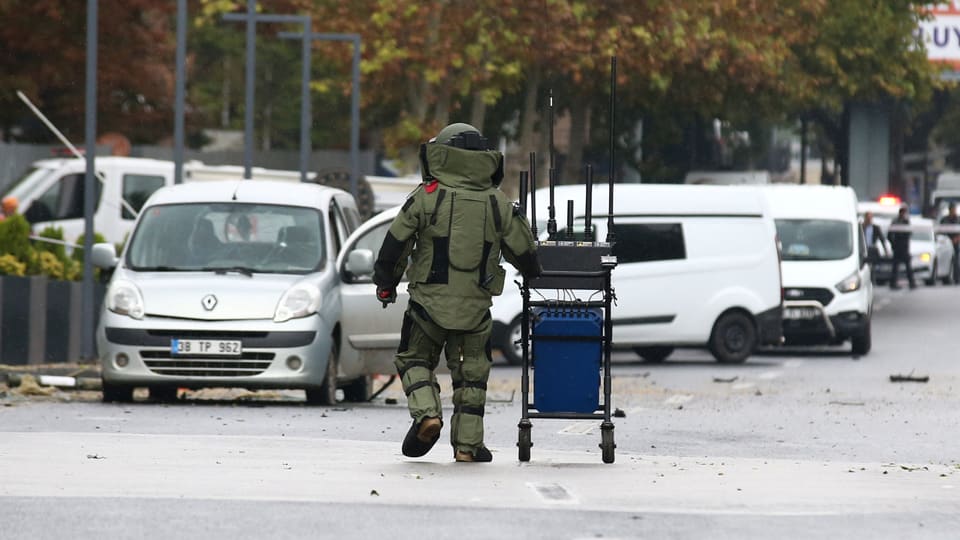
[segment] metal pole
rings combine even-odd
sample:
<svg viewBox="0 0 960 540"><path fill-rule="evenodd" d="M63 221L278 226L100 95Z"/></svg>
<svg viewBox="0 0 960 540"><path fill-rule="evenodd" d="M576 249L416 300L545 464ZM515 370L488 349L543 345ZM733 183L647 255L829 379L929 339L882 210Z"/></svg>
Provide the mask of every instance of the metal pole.
<svg viewBox="0 0 960 540"><path fill-rule="evenodd" d="M255 45L256 35L255 30L256 20L253 16L256 12L256 0L248 0L246 28L246 65L245 82L246 88L244 132L244 179L252 178L253 145L254 107L255 75Z"/></svg>
<svg viewBox="0 0 960 540"><path fill-rule="evenodd" d="M351 192L355 198L358 197L359 169L359 114L360 92L360 35L354 35L352 40L353 46L352 85L351 120Z"/></svg>
<svg viewBox="0 0 960 540"><path fill-rule="evenodd" d="M85 121L86 174L84 180L84 253L82 295L81 301L82 321L81 355L84 360L96 359L94 347L95 312L94 297L93 268L91 255L94 232L93 216L94 212L94 194L96 146L97 79L97 62L98 0L89 0L87 7L87 27Z"/></svg>
<svg viewBox="0 0 960 540"><path fill-rule="evenodd" d="M310 77L312 61L311 52L312 41L310 37L312 32L311 18L307 17L304 23L304 32L302 40L301 122L300 139L300 166L301 182L307 182L307 171L309 167L309 157L311 150L311 137L312 117L310 91Z"/></svg>
<svg viewBox="0 0 960 540"><path fill-rule="evenodd" d="M178 184L182 182L183 174L184 148L185 68L186 35L187 13L186 0L178 0L177 13L176 75L175 104L174 149L174 159L175 165L174 182Z"/></svg>

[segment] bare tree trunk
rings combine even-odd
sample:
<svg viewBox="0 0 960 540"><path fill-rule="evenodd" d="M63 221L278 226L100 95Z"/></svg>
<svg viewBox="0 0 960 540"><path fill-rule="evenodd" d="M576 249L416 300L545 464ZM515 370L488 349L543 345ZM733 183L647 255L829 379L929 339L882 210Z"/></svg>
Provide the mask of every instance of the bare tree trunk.
<svg viewBox="0 0 960 540"><path fill-rule="evenodd" d="M471 111L470 124L483 132L485 118L486 106L483 96L483 92L480 90L476 90L473 94L472 106Z"/></svg>
<svg viewBox="0 0 960 540"><path fill-rule="evenodd" d="M264 105L262 123L261 150L266 151L271 149L272 112L273 108L272 99L267 98ZM272 69L267 64L264 74L265 87L270 88L272 80Z"/></svg>
<svg viewBox="0 0 960 540"><path fill-rule="evenodd" d="M571 117L569 147L568 153L561 177L564 183L569 184L581 183L582 175L583 152L586 141L589 119L589 107L586 100L576 99L571 103L570 112Z"/></svg>
<svg viewBox="0 0 960 540"><path fill-rule="evenodd" d="M506 162L505 173L506 178L518 178L520 171L529 169L529 152L538 151L537 176L537 186L530 186L531 189L547 185L546 155L543 151L544 141L535 130L539 117L537 106L538 97L542 76L540 68L536 66L528 73L523 106L520 117L520 127L518 131L517 148L508 158Z"/></svg>
<svg viewBox="0 0 960 540"><path fill-rule="evenodd" d="M223 81L221 93L222 100L221 105L220 123L222 128L229 128L230 120L231 84L231 61L229 56L225 56L223 64Z"/></svg>

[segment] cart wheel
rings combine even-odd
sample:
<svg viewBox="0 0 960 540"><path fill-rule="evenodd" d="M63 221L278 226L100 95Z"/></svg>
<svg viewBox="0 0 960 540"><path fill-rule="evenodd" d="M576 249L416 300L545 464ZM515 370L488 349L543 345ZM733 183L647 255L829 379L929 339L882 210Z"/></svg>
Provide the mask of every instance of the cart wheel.
<svg viewBox="0 0 960 540"><path fill-rule="evenodd" d="M603 462L609 464L614 462L615 458L615 451L616 445L614 442L614 436L613 429L602 429L601 433L602 439L600 446L602 453L602 458Z"/></svg>
<svg viewBox="0 0 960 540"><path fill-rule="evenodd" d="M531 450L532 445L531 438L531 431L529 427L526 428L522 427L519 430L519 436L517 445L518 447L518 459L522 462L530 462Z"/></svg>

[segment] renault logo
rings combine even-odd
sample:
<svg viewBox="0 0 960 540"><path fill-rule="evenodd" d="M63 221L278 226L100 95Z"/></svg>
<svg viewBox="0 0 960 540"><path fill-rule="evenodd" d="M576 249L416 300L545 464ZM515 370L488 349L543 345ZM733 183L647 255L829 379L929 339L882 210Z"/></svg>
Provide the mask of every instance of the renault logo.
<svg viewBox="0 0 960 540"><path fill-rule="evenodd" d="M212 294L208 294L202 298L201 303L205 310L212 311L216 307L217 303L217 298Z"/></svg>
<svg viewBox="0 0 960 540"><path fill-rule="evenodd" d="M787 289L786 292L786 296L792 298L799 298L804 296L804 294L803 290L797 289Z"/></svg>

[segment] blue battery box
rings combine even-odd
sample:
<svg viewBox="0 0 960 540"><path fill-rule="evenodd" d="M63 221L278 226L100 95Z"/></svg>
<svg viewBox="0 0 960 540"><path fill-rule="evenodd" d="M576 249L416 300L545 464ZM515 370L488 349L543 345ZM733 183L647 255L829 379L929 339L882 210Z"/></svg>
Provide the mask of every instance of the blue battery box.
<svg viewBox="0 0 960 540"><path fill-rule="evenodd" d="M599 398L603 319L601 310L584 308L551 308L535 309L532 333L532 354L534 374L534 408L541 412L594 413L599 407Z"/></svg>

